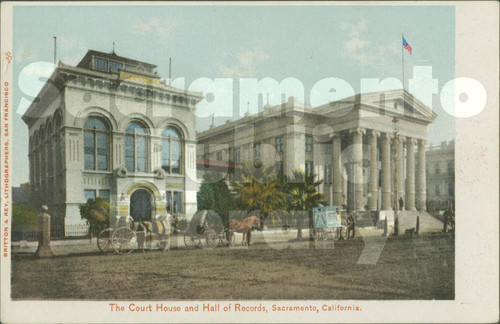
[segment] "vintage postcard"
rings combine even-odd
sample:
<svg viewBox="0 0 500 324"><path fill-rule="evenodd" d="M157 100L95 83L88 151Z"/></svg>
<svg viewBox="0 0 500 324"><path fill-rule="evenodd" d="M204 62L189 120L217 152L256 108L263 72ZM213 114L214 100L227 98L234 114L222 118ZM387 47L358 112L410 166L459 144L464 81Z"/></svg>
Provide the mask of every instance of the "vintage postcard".
<svg viewBox="0 0 500 324"><path fill-rule="evenodd" d="M499 14L497 2L51 2L6 2L1 3L1 257L1 321L5 323L320 322L499 322L499 168Z"/></svg>

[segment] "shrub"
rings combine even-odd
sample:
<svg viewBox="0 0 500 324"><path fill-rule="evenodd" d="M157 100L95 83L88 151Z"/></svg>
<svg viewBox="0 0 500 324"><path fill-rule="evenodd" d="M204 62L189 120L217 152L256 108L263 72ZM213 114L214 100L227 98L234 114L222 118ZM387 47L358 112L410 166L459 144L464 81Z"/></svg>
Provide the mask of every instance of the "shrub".
<svg viewBox="0 0 500 324"><path fill-rule="evenodd" d="M111 220L112 206L108 199L98 197L94 200L95 199L90 199L85 203L79 206L81 218L87 220L90 226L90 230L91 234L97 235L101 230L110 226Z"/></svg>

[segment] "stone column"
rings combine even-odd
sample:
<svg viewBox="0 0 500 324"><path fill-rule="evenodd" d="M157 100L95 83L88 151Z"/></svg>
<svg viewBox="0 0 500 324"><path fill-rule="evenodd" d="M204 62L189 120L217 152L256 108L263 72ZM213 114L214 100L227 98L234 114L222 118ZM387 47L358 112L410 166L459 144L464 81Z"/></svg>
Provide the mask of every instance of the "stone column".
<svg viewBox="0 0 500 324"><path fill-rule="evenodd" d="M354 194L354 211L364 210L363 183L363 162L362 137L365 130L358 128L351 131L352 135L353 149L353 160Z"/></svg>
<svg viewBox="0 0 500 324"><path fill-rule="evenodd" d="M382 140L382 149L381 153L382 157L382 177L381 181L382 189L382 195L381 210L392 210L391 197L391 138L386 133Z"/></svg>
<svg viewBox="0 0 500 324"><path fill-rule="evenodd" d="M418 143L417 162L418 160L417 184L417 194L416 199L417 205L417 209L421 211L426 211L426 165L425 152L426 140L419 140Z"/></svg>
<svg viewBox="0 0 500 324"><path fill-rule="evenodd" d="M415 139L411 138L407 138L407 166L406 170L407 174L406 185L406 210L410 210L412 211L416 210L415 205L415 159L414 157Z"/></svg>
<svg viewBox="0 0 500 324"><path fill-rule="evenodd" d="M377 210L378 194L378 168L377 145L377 137L381 134L373 130L370 135L369 141L370 147L370 171L369 194L369 199L368 206L369 204L369 209L373 211Z"/></svg>
<svg viewBox="0 0 500 324"><path fill-rule="evenodd" d="M397 194L396 198L398 207L399 210L399 200L401 197L405 200L405 192L404 169L404 149L403 144L404 146L405 137L401 136L397 136L395 139L395 148L396 152L395 152L397 160L396 162L397 174Z"/></svg>
<svg viewBox="0 0 500 324"><path fill-rule="evenodd" d="M339 133L334 133L332 137L332 173L333 195L332 204L336 206L341 206L343 203L343 196L342 198L343 190L343 179L341 151L341 138Z"/></svg>

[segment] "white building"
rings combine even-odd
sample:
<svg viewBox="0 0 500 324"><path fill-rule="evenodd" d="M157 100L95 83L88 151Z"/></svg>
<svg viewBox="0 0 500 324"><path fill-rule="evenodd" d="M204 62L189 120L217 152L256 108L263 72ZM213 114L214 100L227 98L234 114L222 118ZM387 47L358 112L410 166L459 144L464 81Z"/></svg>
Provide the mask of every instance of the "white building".
<svg viewBox="0 0 500 324"><path fill-rule="evenodd" d="M130 215L135 219L149 219L156 214L168 211L182 218L190 218L196 210L196 146L195 113L196 105L203 97L199 94L174 88L161 81L155 70L155 65L110 54L90 50L76 67L66 65L60 62L55 70L23 117L29 129L30 186L37 204L47 204L54 224L69 226L83 223L78 206L90 198L101 197L109 198L116 207L119 215Z"/></svg>
<svg viewBox="0 0 500 324"><path fill-rule="evenodd" d="M294 170L300 169L318 176L318 180L323 180L320 190L328 204L339 206L345 204L349 210L393 210L401 197L405 210L426 210L426 195L425 150L429 124L435 120L436 114L406 91L398 90L358 95L317 107L310 107L299 104L291 97L281 105L272 106L266 105L261 112L207 130L198 134L198 158L206 160L215 160L238 163L257 159L268 165L275 166L277 170L290 176Z"/></svg>

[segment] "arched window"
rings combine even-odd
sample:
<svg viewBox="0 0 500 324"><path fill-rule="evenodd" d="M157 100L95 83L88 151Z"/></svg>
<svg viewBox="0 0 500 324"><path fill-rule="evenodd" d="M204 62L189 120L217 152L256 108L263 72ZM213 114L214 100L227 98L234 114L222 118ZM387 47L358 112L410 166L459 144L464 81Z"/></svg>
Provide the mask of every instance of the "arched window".
<svg viewBox="0 0 500 324"><path fill-rule="evenodd" d="M181 143L182 139L179 132L175 128L169 127L162 132L162 168L168 173L178 174L182 173L181 163L182 159L182 147Z"/></svg>
<svg viewBox="0 0 500 324"><path fill-rule="evenodd" d="M84 159L85 169L90 170L109 170L109 165L108 157L109 153L109 127L105 121L96 117L90 117L84 125Z"/></svg>
<svg viewBox="0 0 500 324"><path fill-rule="evenodd" d="M126 127L125 146L125 165L127 170L131 172L147 172L147 156L148 146L147 137L148 133L146 128L138 122L132 122Z"/></svg>

